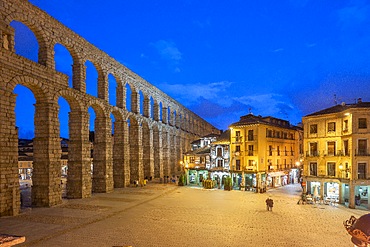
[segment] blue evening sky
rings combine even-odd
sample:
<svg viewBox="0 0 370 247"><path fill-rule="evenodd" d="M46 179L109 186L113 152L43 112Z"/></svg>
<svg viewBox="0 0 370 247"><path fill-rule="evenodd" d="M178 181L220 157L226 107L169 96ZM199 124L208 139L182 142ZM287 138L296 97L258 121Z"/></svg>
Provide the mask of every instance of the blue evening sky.
<svg viewBox="0 0 370 247"><path fill-rule="evenodd" d="M121 0L102 1L98 0L81 1L71 0L29 0L34 4L148 81L218 128L225 130L232 123L238 121L240 116L250 113L265 116L270 115L288 120L293 124L297 124L303 116L341 102L354 103L358 97L370 102L370 1L312 1L306 0L256 1L234 0L225 1L203 0L137 0L133 1ZM67 124L62 124L62 128L67 128ZM18 120L17 125L22 125Z"/></svg>

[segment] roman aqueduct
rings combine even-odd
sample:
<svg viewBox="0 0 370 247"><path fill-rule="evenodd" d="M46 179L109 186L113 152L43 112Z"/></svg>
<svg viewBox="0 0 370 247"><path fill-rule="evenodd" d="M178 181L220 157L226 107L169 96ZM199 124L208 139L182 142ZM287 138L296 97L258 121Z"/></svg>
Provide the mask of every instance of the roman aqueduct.
<svg viewBox="0 0 370 247"><path fill-rule="evenodd" d="M58 117L59 108L58 99L62 96L68 103L70 108L69 117L69 144L67 198L89 198L93 193L108 193L114 189L128 186L130 181L151 177L157 179L176 174L182 154L195 138L215 131L213 126L100 50L47 14L26 0L0 0L0 143L0 216L15 215L20 212L20 194L18 174L18 131L15 123L16 85L21 85L30 89L36 99L34 120L35 128L33 170L32 205L39 207L48 207L62 203L62 193L60 184L61 166L60 124ZM38 62L32 61L15 53L14 30L10 23L17 20L31 29L38 41ZM68 83L69 77L55 70L54 45L63 45L70 53L73 59L73 67L72 86ZM86 93L86 61L92 62L98 72L97 87L97 98ZM89 139L89 107L93 108L96 115L93 159L91 159L91 145ZM117 83L115 107L108 102L108 75L113 75ZM131 111L126 110L126 88L128 84L131 89ZM93 161L93 174L91 177L91 165ZM112 126L111 113L115 118Z"/></svg>

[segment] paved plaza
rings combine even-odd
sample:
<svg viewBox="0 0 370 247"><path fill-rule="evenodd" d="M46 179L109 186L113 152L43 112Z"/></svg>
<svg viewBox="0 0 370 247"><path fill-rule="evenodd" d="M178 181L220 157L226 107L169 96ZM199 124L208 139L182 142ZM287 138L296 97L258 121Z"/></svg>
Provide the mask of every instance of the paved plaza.
<svg viewBox="0 0 370 247"><path fill-rule="evenodd" d="M171 184L150 183L144 187L117 189L111 194L94 194L92 198L72 200L65 200L63 204L52 208L25 208L20 216L12 217L6 217L0 218L0 233L26 236L26 242L18 246L110 246L214 246L334 246L353 246L350 241L350 235L346 233L342 223L353 215L357 218L369 211L348 209L340 205L297 205L301 189L299 185L291 185L271 190L263 194L239 191L207 190L201 188L181 187ZM273 212L266 210L265 201L268 195L274 200Z"/></svg>

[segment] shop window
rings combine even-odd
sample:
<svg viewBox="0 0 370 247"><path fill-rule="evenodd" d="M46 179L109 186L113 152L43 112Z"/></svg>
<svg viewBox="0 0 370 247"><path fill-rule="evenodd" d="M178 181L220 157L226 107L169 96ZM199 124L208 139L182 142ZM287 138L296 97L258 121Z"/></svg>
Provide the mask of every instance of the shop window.
<svg viewBox="0 0 370 247"><path fill-rule="evenodd" d="M336 147L336 143L334 142L327 142L327 154L331 156L335 156Z"/></svg>
<svg viewBox="0 0 370 247"><path fill-rule="evenodd" d="M366 129L367 127L367 122L366 120L368 119L364 118L359 118L358 121L358 128L361 129Z"/></svg>
<svg viewBox="0 0 370 247"><path fill-rule="evenodd" d="M335 130L335 126L336 128L335 123L336 122L329 122L328 125L328 132L334 132Z"/></svg>
<svg viewBox="0 0 370 247"><path fill-rule="evenodd" d="M358 163L358 179L366 179L366 163Z"/></svg>
<svg viewBox="0 0 370 247"><path fill-rule="evenodd" d="M310 134L317 134L317 124L311 124L310 127Z"/></svg>
<svg viewBox="0 0 370 247"><path fill-rule="evenodd" d="M335 176L335 164L336 166L335 162L328 162L327 165L327 175L330 176Z"/></svg>

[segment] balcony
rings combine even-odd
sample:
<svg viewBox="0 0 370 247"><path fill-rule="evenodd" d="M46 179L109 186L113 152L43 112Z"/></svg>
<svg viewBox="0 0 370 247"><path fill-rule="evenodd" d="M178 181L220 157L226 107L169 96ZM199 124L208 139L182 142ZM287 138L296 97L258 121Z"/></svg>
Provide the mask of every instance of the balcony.
<svg viewBox="0 0 370 247"><path fill-rule="evenodd" d="M234 157L237 157L242 155L242 151L233 151L232 153Z"/></svg>
<svg viewBox="0 0 370 247"><path fill-rule="evenodd" d="M358 156L370 156L370 154L368 150L369 149L358 149L360 150L355 150L355 155Z"/></svg>
<svg viewBox="0 0 370 247"><path fill-rule="evenodd" d="M256 141L257 139L257 135L248 135L247 137L247 141Z"/></svg>
<svg viewBox="0 0 370 247"><path fill-rule="evenodd" d="M310 152L306 152L306 157L319 157L320 155L319 151L312 151Z"/></svg>
<svg viewBox="0 0 370 247"><path fill-rule="evenodd" d="M232 137L235 139L233 143L235 144L240 143L243 141L243 137L241 136L234 136L236 137Z"/></svg>

